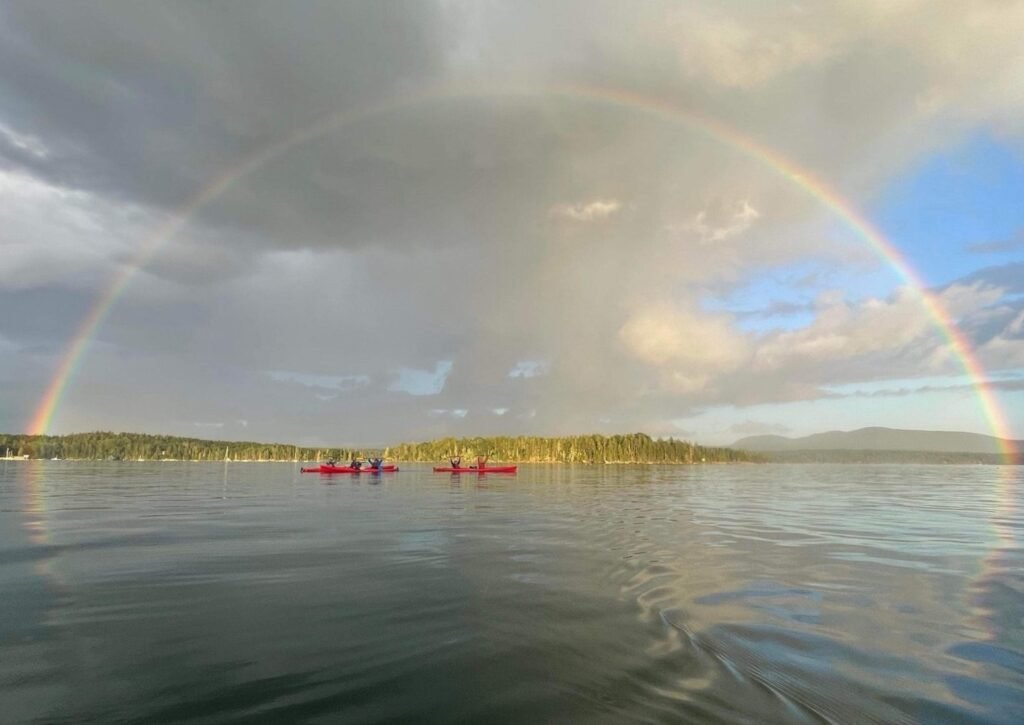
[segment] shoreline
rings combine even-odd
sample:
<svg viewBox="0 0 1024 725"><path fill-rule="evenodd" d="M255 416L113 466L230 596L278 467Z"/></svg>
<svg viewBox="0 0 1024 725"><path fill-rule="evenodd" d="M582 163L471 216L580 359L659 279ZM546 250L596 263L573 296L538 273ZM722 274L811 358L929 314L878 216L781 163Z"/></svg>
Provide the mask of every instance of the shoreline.
<svg viewBox="0 0 1024 725"><path fill-rule="evenodd" d="M493 462L506 464L540 466L656 466L673 467L767 465L800 466L827 465L848 466L862 465L881 466L1024 466L1024 460L1013 461L957 460L910 460L904 461L848 460L767 460L755 461L747 460L725 461L671 462L608 461L602 462L522 461L509 460ZM205 459L125 459L119 460L76 458L59 459L8 457L0 457L0 462L36 463L41 462L68 463L114 463L123 464L146 463L178 463L223 465L240 463L253 464L312 464L318 461L296 459L278 460L239 459L222 461ZM428 461L389 459L402 466L417 465L428 466L438 461Z"/></svg>

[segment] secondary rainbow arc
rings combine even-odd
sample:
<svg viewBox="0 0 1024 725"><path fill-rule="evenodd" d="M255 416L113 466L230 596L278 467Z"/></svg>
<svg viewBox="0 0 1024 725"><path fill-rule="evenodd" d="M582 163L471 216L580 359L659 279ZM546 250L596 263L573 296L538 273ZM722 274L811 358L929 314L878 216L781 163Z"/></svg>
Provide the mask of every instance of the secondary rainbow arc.
<svg viewBox="0 0 1024 725"><path fill-rule="evenodd" d="M839 217L919 295L923 305L974 386L979 406L992 433L1001 440L1002 453L1009 457L1015 453L1007 420L992 390L987 386L984 370L971 346L939 299L927 290L925 284L896 247L873 224L825 182L781 154L721 122L665 100L622 89L588 85L543 84L500 88L458 85L431 88L358 109L329 115L259 150L222 173L180 207L144 241L132 264L124 266L85 316L65 350L47 388L26 427L30 434L46 434L94 336L136 273L141 269L190 222L196 213L261 166L298 145L350 123L432 101L483 98L557 98L606 104L649 114L680 124L742 153L808 193Z"/></svg>

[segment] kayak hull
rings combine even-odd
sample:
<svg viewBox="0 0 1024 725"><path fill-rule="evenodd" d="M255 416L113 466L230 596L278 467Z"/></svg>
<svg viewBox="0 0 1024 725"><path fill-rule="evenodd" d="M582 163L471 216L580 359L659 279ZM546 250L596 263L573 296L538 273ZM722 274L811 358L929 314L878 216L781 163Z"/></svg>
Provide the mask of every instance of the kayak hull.
<svg viewBox="0 0 1024 725"><path fill-rule="evenodd" d="M349 466L332 466L320 465L322 466L308 468L302 467L299 472L306 473L345 474L374 473L390 473L399 471L397 465L385 465L378 469L367 467L356 469Z"/></svg>
<svg viewBox="0 0 1024 725"><path fill-rule="evenodd" d="M490 473L517 473L517 466L487 466L483 468L478 468L474 466L454 468L452 467L434 467L432 472L461 473L475 473L479 474Z"/></svg>

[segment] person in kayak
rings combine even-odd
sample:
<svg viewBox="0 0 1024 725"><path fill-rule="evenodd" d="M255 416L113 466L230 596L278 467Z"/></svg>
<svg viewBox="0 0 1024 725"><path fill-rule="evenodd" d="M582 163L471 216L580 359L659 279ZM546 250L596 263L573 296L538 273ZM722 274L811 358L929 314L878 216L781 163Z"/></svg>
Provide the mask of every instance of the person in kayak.
<svg viewBox="0 0 1024 725"><path fill-rule="evenodd" d="M360 470L362 465L358 458L359 457L353 457L350 464L350 467L356 470Z"/></svg>
<svg viewBox="0 0 1024 725"><path fill-rule="evenodd" d="M327 459L325 465L331 467L335 467L337 464L336 460L332 457Z"/></svg>
<svg viewBox="0 0 1024 725"><path fill-rule="evenodd" d="M371 469L380 471L383 463L383 458L376 457L378 458L369 458L368 461Z"/></svg>
<svg viewBox="0 0 1024 725"><path fill-rule="evenodd" d="M461 459L460 455L455 457L451 457L449 460L452 468L456 469L460 468L461 464Z"/></svg>
<svg viewBox="0 0 1024 725"><path fill-rule="evenodd" d="M487 460L488 460L489 456L481 456L477 455L477 463L476 468L481 469L485 468Z"/></svg>

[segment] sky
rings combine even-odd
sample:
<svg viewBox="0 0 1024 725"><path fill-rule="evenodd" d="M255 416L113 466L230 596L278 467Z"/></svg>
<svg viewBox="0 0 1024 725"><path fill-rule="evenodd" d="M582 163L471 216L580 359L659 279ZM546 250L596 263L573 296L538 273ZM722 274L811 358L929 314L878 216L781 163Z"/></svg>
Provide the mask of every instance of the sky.
<svg viewBox="0 0 1024 725"><path fill-rule="evenodd" d="M1024 438L1024 46L1024 2L859 0L831 2L306 2L41 2L0 4L0 432L113 430L309 444L381 444L454 435L621 433L639 431L721 445L755 433L793 435L874 425L993 433L975 386L913 283L870 244L851 219L864 218L881 233L961 332L1013 436ZM831 188L847 216L813 191Z"/></svg>

